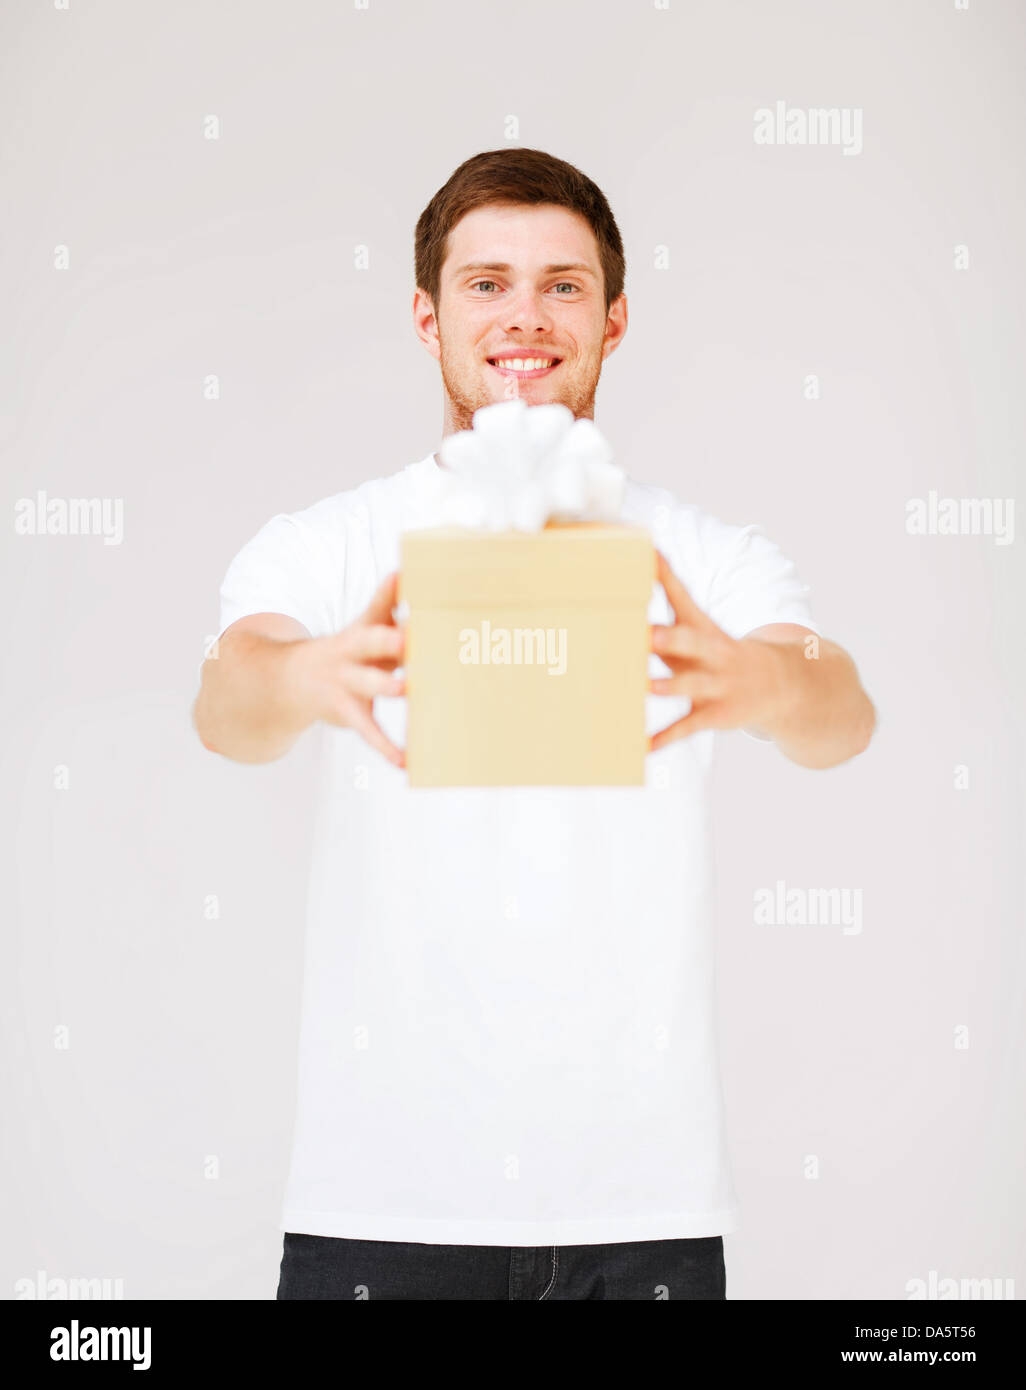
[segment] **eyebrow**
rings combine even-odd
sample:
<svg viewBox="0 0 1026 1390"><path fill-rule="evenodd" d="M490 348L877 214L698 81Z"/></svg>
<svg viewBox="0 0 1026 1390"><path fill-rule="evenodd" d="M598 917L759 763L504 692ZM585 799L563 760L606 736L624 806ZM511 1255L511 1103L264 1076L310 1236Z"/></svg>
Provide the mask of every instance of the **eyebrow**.
<svg viewBox="0 0 1026 1390"><path fill-rule="evenodd" d="M457 277L471 271L489 271L507 273L514 269L508 263L469 263L455 269L452 274ZM582 263L562 263L548 265L542 268L542 274L560 273L570 271L581 272L595 277L595 273L589 265Z"/></svg>

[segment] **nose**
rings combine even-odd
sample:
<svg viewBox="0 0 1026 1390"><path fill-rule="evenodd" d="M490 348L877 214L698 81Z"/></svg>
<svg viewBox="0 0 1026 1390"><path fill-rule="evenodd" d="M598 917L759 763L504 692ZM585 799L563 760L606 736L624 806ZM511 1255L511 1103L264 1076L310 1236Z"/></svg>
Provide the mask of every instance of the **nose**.
<svg viewBox="0 0 1026 1390"><path fill-rule="evenodd" d="M504 331L509 332L517 328L529 334L550 331L552 324L551 309L544 296L534 285L522 285L514 290L502 306L501 318Z"/></svg>

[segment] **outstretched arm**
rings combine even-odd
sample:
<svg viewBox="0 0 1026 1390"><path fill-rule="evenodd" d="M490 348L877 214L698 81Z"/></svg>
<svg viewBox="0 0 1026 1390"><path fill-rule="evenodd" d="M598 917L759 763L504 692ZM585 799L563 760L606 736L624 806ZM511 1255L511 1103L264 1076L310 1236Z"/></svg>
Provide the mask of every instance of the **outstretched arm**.
<svg viewBox="0 0 1026 1390"><path fill-rule="evenodd" d="M860 681L854 662L843 648L798 624L772 624L758 628L739 639L731 638L695 603L661 552L657 552L657 572L674 614L674 624L652 626L652 651L670 668L671 676L650 680L651 693L689 697L693 706L688 714L651 737L651 752L698 730L744 728L773 739L787 758L804 767L819 769L835 766L866 750L875 727L876 712Z"/></svg>

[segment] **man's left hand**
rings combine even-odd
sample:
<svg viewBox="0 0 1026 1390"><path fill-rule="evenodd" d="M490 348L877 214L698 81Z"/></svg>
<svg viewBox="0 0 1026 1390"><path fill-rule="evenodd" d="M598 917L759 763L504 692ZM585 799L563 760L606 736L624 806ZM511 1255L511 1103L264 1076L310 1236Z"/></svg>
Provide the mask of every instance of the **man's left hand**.
<svg viewBox="0 0 1026 1390"><path fill-rule="evenodd" d="M657 624L651 625L651 650L670 668L671 676L649 679L650 693L690 698L691 712L650 737L648 751L656 751L672 741L706 729L760 728L771 719L784 692L779 650L771 643L746 638L732 639L695 603L662 553L657 550L657 574L675 616L673 625Z"/></svg>

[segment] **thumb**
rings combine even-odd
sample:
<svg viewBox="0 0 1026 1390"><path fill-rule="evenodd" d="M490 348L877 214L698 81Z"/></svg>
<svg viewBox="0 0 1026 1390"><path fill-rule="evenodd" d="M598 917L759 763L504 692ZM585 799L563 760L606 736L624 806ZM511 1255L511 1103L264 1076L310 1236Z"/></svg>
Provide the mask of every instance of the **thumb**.
<svg viewBox="0 0 1026 1390"><path fill-rule="evenodd" d="M711 621L695 601L672 569L665 555L657 549L656 553L657 567L657 577L664 590L678 623L682 624L687 623L700 628L707 628Z"/></svg>
<svg viewBox="0 0 1026 1390"><path fill-rule="evenodd" d="M362 615L362 621L372 624L393 624L392 610L397 604L398 570L394 570L385 576L374 593Z"/></svg>

